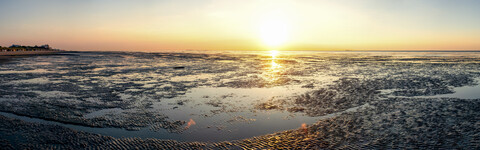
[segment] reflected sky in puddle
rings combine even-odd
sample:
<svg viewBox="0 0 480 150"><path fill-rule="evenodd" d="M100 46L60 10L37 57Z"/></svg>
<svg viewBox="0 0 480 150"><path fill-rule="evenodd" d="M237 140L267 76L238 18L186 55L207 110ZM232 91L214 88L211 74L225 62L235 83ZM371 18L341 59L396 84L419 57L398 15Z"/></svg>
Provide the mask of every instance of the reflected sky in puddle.
<svg viewBox="0 0 480 150"><path fill-rule="evenodd" d="M84 131L117 137L134 137L151 138L172 139L182 141L214 141L235 140L272 133L280 131L299 128L302 123L311 124L317 122L320 117L310 117L300 113L290 113L285 111L271 110L257 110L253 107L259 103L267 101L273 98L285 98L296 93L301 93L307 90L296 87L253 88L249 89L217 88L207 88L196 88L188 91L186 95L168 99L163 99L159 102L153 103L152 108L174 120L182 120L187 122L191 119L196 123L181 133L170 133L164 130L152 131L148 127L140 129L139 131L128 131L123 129L113 128L95 128L65 124L25 117L21 117L9 114L9 116L29 121L61 125L79 130ZM97 111L84 115L85 118L93 118L103 116L107 114L119 114L126 111L132 111L118 108L110 108Z"/></svg>
<svg viewBox="0 0 480 150"><path fill-rule="evenodd" d="M456 92L455 93L447 94L443 94L431 96L417 96L419 97L438 98L446 97L451 98L470 99L480 99L480 84L477 83L480 83L480 79L476 79L476 81L477 85L466 86L460 87L456 87L452 89Z"/></svg>
<svg viewBox="0 0 480 150"><path fill-rule="evenodd" d="M318 117L310 117L300 113L291 113L284 111L270 110L258 110L254 108L257 104L273 99L286 98L293 95L302 93L308 90L297 87L251 88L253 89L225 88L227 87L219 88L204 87L202 88L195 88L187 92L186 95L168 99L163 99L159 102L153 103L151 110L157 111L167 116L173 120L182 120L188 122L191 118L196 123L183 132L179 133L158 132L150 131L146 128L139 131L121 131L128 135L133 136L163 138L171 138L182 141L211 141L234 140L271 133L278 131L293 129L298 128L303 123L311 124L318 121ZM113 108L115 109L107 109L94 112L85 115L86 118L98 117L107 114L119 114L126 110Z"/></svg>
<svg viewBox="0 0 480 150"><path fill-rule="evenodd" d="M403 97L422 98L450 98L469 99L480 99L480 79L475 79L474 85L469 85L458 87L449 87L452 89L453 93L445 94L439 94L428 96L396 96L392 94L396 89L389 89L377 90L379 91L384 95L389 95L386 97Z"/></svg>

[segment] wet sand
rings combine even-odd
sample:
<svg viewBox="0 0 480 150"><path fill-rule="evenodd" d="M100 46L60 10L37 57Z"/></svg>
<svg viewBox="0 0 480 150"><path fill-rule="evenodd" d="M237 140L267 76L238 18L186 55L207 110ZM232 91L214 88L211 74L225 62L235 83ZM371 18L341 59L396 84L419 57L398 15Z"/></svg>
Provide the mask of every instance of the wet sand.
<svg viewBox="0 0 480 150"><path fill-rule="evenodd" d="M8 118L0 115L0 131L2 147L6 149L123 149L419 149L480 149L480 116L480 99L468 100L449 98L419 98L413 99L391 98L375 102L357 112L345 113L302 128L279 132L272 134L240 140L220 142L180 142L172 140L165 140L148 138L144 139L138 138L118 138L82 132L60 126L25 122L20 120Z"/></svg>
<svg viewBox="0 0 480 150"><path fill-rule="evenodd" d="M285 129L255 135L222 142L184 142L155 138L125 138L80 131L63 126L34 123L0 116L0 140L4 147L15 149L42 149L46 148L63 149L155 149L347 149L478 149L480 138L480 95L474 94L468 98L454 97L458 89L478 86L480 58L475 56L413 56L373 56L362 54L327 54L276 57L260 55L178 54L172 53L158 54L136 53L81 53L76 56L65 56L28 57L0 66L0 93L0 111L59 122L103 129L112 128L135 130L146 128L157 134L157 130L188 135L184 130L191 116L198 123L189 129L210 131L212 129L201 127L202 121L210 119L222 123L220 115L236 116L247 110L253 116L276 112L299 113L312 117L320 117L317 123L296 124ZM272 92L269 87L293 87L299 92L293 92L287 96L269 95L272 97L260 98L254 96ZM242 121L251 118L239 116L239 126L247 126ZM176 113L193 111L181 119ZM247 94L242 94L234 89L245 89ZM194 97L196 89L205 90ZM256 91L266 90L254 94L249 89ZM212 134L225 132L212 130ZM285 93L289 88L280 88ZM255 100L247 102L241 98ZM223 125L229 125L228 119ZM199 112L192 108L200 108Z"/></svg>

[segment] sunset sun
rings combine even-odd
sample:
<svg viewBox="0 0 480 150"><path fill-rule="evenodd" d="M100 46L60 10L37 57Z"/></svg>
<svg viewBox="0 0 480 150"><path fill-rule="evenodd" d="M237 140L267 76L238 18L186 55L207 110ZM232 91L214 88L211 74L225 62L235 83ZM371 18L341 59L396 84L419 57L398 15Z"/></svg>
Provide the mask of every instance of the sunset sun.
<svg viewBox="0 0 480 150"><path fill-rule="evenodd" d="M260 27L260 34L261 38L266 46L269 48L277 48L283 45L287 41L288 37L288 27L287 22L279 18L269 18L262 21Z"/></svg>

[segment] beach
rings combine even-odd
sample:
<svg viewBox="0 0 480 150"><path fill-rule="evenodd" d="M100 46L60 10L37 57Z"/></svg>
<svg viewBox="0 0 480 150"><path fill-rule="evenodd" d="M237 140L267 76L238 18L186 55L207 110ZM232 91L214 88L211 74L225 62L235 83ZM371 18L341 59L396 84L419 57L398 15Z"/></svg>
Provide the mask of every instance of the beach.
<svg viewBox="0 0 480 150"><path fill-rule="evenodd" d="M253 51L237 52L219 51L188 51L184 52L67 52L63 55L44 55L37 57L14 57L0 66L0 106L2 143L4 147L15 149L31 148L78 149L100 149L111 148L118 149L151 148L168 149L172 148L185 149L416 149L437 149L448 148L471 149L479 148L480 129L479 106L480 52L332 52L310 51L291 52Z"/></svg>

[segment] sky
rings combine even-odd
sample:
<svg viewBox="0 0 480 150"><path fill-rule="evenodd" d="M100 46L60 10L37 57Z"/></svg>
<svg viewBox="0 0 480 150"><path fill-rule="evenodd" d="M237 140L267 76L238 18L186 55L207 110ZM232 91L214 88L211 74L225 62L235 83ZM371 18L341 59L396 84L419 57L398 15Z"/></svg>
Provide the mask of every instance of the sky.
<svg viewBox="0 0 480 150"><path fill-rule="evenodd" d="M49 44L53 47L68 50L142 51L183 50L480 50L480 0L240 0L90 0L0 0L0 46L8 46L12 44L31 45Z"/></svg>

